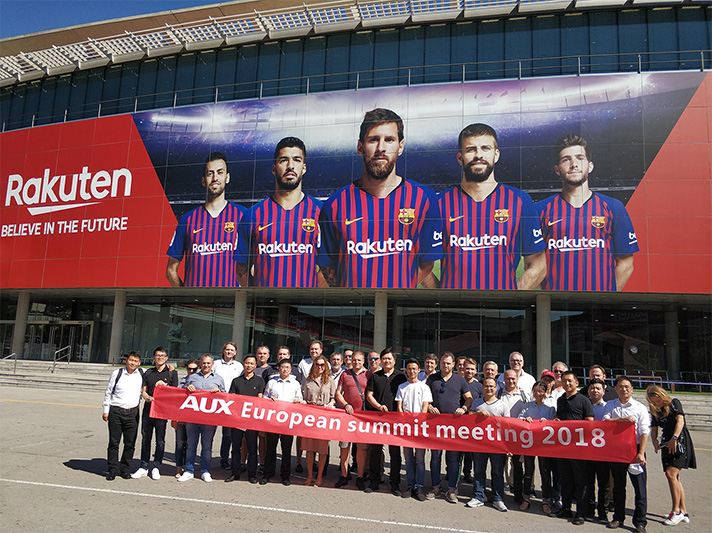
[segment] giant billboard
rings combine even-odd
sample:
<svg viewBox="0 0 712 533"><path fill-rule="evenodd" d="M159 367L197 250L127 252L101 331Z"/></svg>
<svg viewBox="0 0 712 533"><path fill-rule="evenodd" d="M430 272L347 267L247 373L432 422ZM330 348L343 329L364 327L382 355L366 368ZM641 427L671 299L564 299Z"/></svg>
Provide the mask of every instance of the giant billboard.
<svg viewBox="0 0 712 533"><path fill-rule="evenodd" d="M695 71L473 82L347 91L195 105L6 132L0 135L0 288L209 286L213 287L258 286L435 287L469 289L521 289L712 293L712 212L711 143L712 75Z"/></svg>

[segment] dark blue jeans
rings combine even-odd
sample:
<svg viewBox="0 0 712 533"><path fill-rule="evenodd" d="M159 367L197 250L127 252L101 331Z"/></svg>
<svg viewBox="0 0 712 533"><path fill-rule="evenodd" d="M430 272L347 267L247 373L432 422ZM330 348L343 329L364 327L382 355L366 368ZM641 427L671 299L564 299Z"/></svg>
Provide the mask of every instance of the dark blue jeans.
<svg viewBox="0 0 712 533"><path fill-rule="evenodd" d="M506 456L502 454L476 453L474 462L475 468L473 491L473 497L485 503L486 467L489 459L491 466L491 472L492 488L494 492L494 501L503 501L504 493L504 463Z"/></svg>
<svg viewBox="0 0 712 533"><path fill-rule="evenodd" d="M185 467L187 472L194 473L194 465L197 454L197 449L198 443L200 440L201 448L200 460L201 474L209 472L212 455L212 449L213 439L217 428L214 426L200 424L186 423L187 436L186 463Z"/></svg>
<svg viewBox="0 0 712 533"><path fill-rule="evenodd" d="M445 451L446 461L446 470L449 490L454 490L458 487L460 468L460 452L456 451ZM431 450L431 458L430 462L431 478L432 488L440 487L441 475L442 450Z"/></svg>

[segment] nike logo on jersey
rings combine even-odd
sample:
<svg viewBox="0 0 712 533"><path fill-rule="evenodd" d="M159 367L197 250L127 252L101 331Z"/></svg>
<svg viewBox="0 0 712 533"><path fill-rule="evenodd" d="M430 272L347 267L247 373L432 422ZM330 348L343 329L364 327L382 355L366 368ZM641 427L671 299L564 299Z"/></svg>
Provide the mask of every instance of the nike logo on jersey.
<svg viewBox="0 0 712 533"><path fill-rule="evenodd" d="M464 215L460 215L462 216L454 217L449 217L449 222L451 223L456 221L464 217Z"/></svg>
<svg viewBox="0 0 712 533"><path fill-rule="evenodd" d="M348 226L355 222L359 221L363 219L363 217L358 217L360 218L352 219L353 220L346 219L345 221L345 225Z"/></svg>
<svg viewBox="0 0 712 533"><path fill-rule="evenodd" d="M560 222L561 222L562 219L560 219L553 221L549 221L548 224L549 227L554 225Z"/></svg>
<svg viewBox="0 0 712 533"><path fill-rule="evenodd" d="M261 231L273 225L273 223L270 223L263 226L258 226L258 231Z"/></svg>
<svg viewBox="0 0 712 533"><path fill-rule="evenodd" d="M193 230L192 233L195 234L200 232L203 231L204 228L200 228L200 229Z"/></svg>

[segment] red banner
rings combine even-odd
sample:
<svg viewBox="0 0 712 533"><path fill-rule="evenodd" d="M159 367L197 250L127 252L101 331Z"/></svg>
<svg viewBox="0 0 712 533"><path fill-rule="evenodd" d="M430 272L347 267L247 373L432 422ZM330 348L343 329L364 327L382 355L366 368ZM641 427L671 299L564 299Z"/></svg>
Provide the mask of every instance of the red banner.
<svg viewBox="0 0 712 533"><path fill-rule="evenodd" d="M232 394L199 391L189 394L183 389L159 386L155 391L150 413L152 417L194 423L233 427L330 440L395 445L409 447L473 452L502 453L620 462L632 463L636 454L635 428L633 423L576 421L562 422L552 421L528 423L521 419L467 415L456 418L450 415L362 412L349 415L342 410L276 401Z"/></svg>

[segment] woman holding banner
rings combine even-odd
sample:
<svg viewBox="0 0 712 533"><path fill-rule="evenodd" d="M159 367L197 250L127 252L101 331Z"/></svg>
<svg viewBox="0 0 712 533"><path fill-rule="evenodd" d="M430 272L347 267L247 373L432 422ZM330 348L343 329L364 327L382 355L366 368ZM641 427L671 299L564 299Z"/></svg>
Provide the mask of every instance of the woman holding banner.
<svg viewBox="0 0 712 533"><path fill-rule="evenodd" d="M684 413L679 400L671 398L667 391L656 385L650 385L646 391L646 395L652 416L651 431L651 437L656 453L662 449L662 464L668 482L672 500L672 511L664 522L666 525L673 526L683 522L689 523L689 519L686 509L684 489L680 480L680 470L684 468L696 468L696 458L691 438L685 422ZM659 443L657 439L658 428L662 428L662 436Z"/></svg>
<svg viewBox="0 0 712 533"><path fill-rule="evenodd" d="M327 358L321 355L314 359L310 372L302 387L303 397L307 404L333 408L335 403L336 384L331 376ZM302 442L303 449L307 452L307 478L304 485L312 485L312 478L315 455L319 454L317 461L317 478L313 485L317 487L321 486L323 478L323 468L319 468L322 458L327 457L330 441L303 437Z"/></svg>

